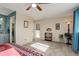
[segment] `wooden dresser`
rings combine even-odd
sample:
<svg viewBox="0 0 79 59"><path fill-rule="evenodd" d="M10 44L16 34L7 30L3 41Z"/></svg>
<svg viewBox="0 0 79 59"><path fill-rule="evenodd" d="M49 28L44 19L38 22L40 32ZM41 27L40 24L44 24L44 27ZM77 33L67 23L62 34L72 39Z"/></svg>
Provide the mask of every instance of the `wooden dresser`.
<svg viewBox="0 0 79 59"><path fill-rule="evenodd" d="M52 41L52 33L48 32L45 32L45 40L50 41Z"/></svg>

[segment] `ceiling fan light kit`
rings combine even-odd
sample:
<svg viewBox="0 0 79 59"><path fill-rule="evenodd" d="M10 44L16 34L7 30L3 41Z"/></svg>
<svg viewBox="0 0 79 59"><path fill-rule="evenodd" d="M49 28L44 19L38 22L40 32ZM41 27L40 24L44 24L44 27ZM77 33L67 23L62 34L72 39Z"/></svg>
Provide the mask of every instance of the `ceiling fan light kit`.
<svg viewBox="0 0 79 59"><path fill-rule="evenodd" d="M31 4L30 6L28 6L26 10L30 10L32 7L35 8L36 8L40 11L42 11L42 9L39 5L41 4L36 4L35 3Z"/></svg>
<svg viewBox="0 0 79 59"><path fill-rule="evenodd" d="M32 6L34 9L37 5L36 4L32 4Z"/></svg>

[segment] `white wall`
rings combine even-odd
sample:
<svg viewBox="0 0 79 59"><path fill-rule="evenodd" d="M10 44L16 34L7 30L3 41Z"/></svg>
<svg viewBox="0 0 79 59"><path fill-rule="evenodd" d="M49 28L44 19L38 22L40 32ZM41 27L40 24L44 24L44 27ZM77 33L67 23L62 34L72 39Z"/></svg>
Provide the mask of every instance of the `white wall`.
<svg viewBox="0 0 79 59"><path fill-rule="evenodd" d="M59 42L60 41L59 38L59 34L62 34L67 33L67 28L68 30L67 26L67 22L68 20L72 21L72 17L60 17L62 18L52 19L52 18L44 20L35 21L35 24L40 24L40 32L41 38L39 38L44 40L44 33L45 33L47 28L52 28L53 37L53 41L55 41ZM60 30L56 30L55 27L56 22L57 23L60 23ZM72 22L70 27L70 31L72 34L73 30L73 26L72 23L74 22ZM65 38L64 41L65 43Z"/></svg>
<svg viewBox="0 0 79 59"><path fill-rule="evenodd" d="M23 45L27 43L32 41L33 37L33 27L34 23L33 22L33 18L32 18L28 16L23 15L18 12L16 12L16 43L22 45ZM24 21L29 21L29 24L28 28L24 28Z"/></svg>

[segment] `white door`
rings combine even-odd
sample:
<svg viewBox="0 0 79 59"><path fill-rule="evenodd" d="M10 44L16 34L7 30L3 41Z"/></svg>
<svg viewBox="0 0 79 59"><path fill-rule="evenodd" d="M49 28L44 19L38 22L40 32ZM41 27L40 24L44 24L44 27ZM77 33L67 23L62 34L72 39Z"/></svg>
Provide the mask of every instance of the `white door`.
<svg viewBox="0 0 79 59"><path fill-rule="evenodd" d="M36 24L35 35L35 39L40 39L40 24Z"/></svg>

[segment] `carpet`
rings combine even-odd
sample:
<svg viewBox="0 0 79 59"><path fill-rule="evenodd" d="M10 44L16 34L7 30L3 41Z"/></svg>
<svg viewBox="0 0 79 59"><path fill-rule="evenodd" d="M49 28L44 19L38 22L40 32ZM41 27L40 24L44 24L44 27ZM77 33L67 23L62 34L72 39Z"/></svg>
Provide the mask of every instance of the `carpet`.
<svg viewBox="0 0 79 59"><path fill-rule="evenodd" d="M6 43L8 44L1 44L0 47L0 52L4 51L8 49L13 48L22 56L43 56L44 54L40 52L34 51L28 48L26 48L17 44L12 44Z"/></svg>
<svg viewBox="0 0 79 59"><path fill-rule="evenodd" d="M46 52L46 50L50 47L48 45L37 42L33 44L32 43L31 47L35 48L41 51Z"/></svg>

